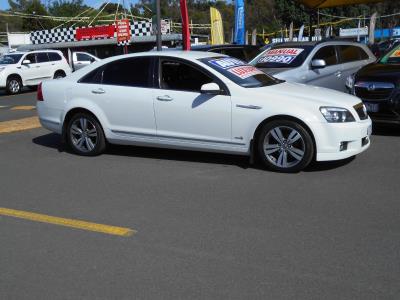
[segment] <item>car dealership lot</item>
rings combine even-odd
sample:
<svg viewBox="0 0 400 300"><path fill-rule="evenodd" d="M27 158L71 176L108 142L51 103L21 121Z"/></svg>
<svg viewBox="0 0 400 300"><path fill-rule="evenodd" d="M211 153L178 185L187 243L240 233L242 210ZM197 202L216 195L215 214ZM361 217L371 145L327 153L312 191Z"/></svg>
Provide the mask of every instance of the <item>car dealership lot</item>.
<svg viewBox="0 0 400 300"><path fill-rule="evenodd" d="M41 128L0 135L0 174L1 182L0 207L133 229L136 233L127 237L111 235L0 215L0 299L399 299L400 202L399 198L400 128L380 128L372 137L371 148L351 161L317 164L298 174L284 174L269 172L248 164L248 158L226 155L120 146L111 147L104 155L90 158L70 154L61 147L59 136ZM11 97L0 95L0 122L34 116L35 110L11 110L15 106L35 105L33 92Z"/></svg>

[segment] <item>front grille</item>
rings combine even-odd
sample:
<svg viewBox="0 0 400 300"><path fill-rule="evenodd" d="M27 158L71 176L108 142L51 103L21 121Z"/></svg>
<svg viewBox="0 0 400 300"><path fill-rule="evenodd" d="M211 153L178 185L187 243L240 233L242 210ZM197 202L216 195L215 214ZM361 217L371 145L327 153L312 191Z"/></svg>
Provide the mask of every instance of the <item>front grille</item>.
<svg viewBox="0 0 400 300"><path fill-rule="evenodd" d="M381 82L367 82L359 81L361 82L356 82L354 86L355 95L363 99L368 100L372 100L376 101L383 100L387 100L391 95L395 87L395 85L391 83Z"/></svg>
<svg viewBox="0 0 400 300"><path fill-rule="evenodd" d="M367 112L363 104L361 103L358 104L353 107L357 113L360 119L363 120L364 120L368 118L368 116Z"/></svg>

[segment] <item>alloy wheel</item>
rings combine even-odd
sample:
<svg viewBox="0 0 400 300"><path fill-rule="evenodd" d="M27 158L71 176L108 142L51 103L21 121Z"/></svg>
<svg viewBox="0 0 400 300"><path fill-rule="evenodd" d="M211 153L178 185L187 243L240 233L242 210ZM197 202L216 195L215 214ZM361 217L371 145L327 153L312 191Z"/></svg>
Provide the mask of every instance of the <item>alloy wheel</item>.
<svg viewBox="0 0 400 300"><path fill-rule="evenodd" d="M93 151L96 147L98 140L98 133L96 127L94 123L85 117L81 117L74 120L70 128L70 136L73 146L80 151L87 153Z"/></svg>
<svg viewBox="0 0 400 300"><path fill-rule="evenodd" d="M272 164L280 168L290 168L300 163L304 158L306 149L306 145L302 136L296 129L290 127L284 126L278 126L271 129L266 135L264 139L263 145L264 153L268 161Z"/></svg>

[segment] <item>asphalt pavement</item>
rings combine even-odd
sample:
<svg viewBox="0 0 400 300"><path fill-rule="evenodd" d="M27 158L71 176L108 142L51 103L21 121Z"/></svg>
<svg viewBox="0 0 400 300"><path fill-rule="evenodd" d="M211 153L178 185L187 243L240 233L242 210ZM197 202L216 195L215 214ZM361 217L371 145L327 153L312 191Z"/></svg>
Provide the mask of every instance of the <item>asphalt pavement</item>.
<svg viewBox="0 0 400 300"><path fill-rule="evenodd" d="M0 299L299 299L400 299L400 153L400 127L383 127L375 128L370 149L353 159L332 163L319 163L298 174L282 174L270 172L249 164L247 157L125 146L111 146L105 155L88 158L71 154L62 147L59 136L41 128L0 135L0 207L54 216L129 228L136 232L131 236L119 236L0 215ZM21 111L9 107L34 105L35 93L25 93L11 97L0 95L0 110L0 120L19 119ZM34 115L35 110L26 110L25 114Z"/></svg>

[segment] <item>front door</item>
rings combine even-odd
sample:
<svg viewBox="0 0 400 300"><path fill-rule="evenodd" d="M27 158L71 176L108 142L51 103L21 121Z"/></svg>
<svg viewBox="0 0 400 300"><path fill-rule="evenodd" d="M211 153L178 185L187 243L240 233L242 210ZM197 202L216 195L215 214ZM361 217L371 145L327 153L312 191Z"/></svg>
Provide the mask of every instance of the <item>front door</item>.
<svg viewBox="0 0 400 300"><path fill-rule="evenodd" d="M317 69L310 69L309 74L305 83L317 86L324 87L337 90L343 90L344 86L342 87L343 82L342 77L343 75L339 64L338 63L338 58L335 46L324 46L316 52L312 59L312 60L319 59L323 59L326 63L326 67Z"/></svg>
<svg viewBox="0 0 400 300"><path fill-rule="evenodd" d="M217 81L213 76L199 66L174 58L161 58L159 67L160 89L155 91L154 100L155 113L157 126L157 135L161 138L170 138L177 142L199 144L215 143L223 145L231 143L231 100L229 95L214 95L202 94L200 91L202 85L208 83Z"/></svg>

